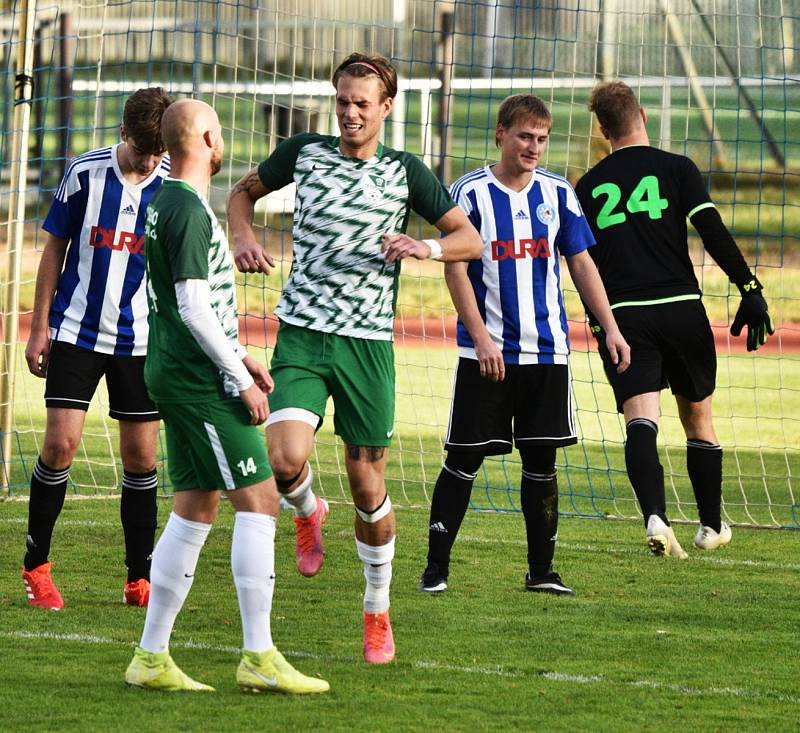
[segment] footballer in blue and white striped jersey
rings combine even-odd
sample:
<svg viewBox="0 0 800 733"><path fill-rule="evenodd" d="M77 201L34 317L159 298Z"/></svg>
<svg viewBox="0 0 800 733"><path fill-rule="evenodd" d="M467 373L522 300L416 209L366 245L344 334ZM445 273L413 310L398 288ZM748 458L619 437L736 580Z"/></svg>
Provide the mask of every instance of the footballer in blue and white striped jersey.
<svg viewBox="0 0 800 733"><path fill-rule="evenodd" d="M464 175L452 185L451 194L479 231L484 244L482 258L469 263L467 271L483 321L506 364L566 364L569 351L568 328L560 285L559 254L569 256L577 254L594 245L595 241L573 189L566 179L540 168L534 170L527 185L519 191L508 188L494 174L490 165ZM457 337L460 357L476 359L474 341L459 317Z"/></svg>
<svg viewBox="0 0 800 733"><path fill-rule="evenodd" d="M148 336L147 307L144 277L144 228L147 205L170 170L169 158L165 155L151 173L137 184L127 180L120 169L118 144L81 154L71 162L56 193L42 228L53 236L69 241L69 247L49 316L50 338L97 352L122 356L145 356Z"/></svg>

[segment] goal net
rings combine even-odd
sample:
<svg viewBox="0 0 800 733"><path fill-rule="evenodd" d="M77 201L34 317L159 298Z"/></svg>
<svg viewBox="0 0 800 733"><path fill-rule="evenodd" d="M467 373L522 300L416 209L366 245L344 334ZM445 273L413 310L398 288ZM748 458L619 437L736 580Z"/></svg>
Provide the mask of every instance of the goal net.
<svg viewBox="0 0 800 733"><path fill-rule="evenodd" d="M648 130L653 144L692 157L704 173L719 210L763 285L777 332L755 356L727 332L740 298L693 234L689 243L718 347L718 382L714 400L715 427L724 450L724 517L734 523L797 528L800 433L800 101L799 18L780 0L644 1L529 3L501 0L450 3L431 0L271 0L259 2L97 2L93 0L41 0L36 4L34 93L27 181L11 180L15 70L22 4L6 2L2 20L2 165L0 208L10 227L9 192L17 187L27 199L21 277L8 265L2 272L4 290L20 294L19 337L12 364L7 343L2 377L15 385L6 407L12 418L2 467L9 494L25 495L44 430L43 382L27 374L23 353L32 308L35 274L45 239L40 227L67 160L77 153L116 142L125 97L138 87L161 84L176 97L195 96L215 106L225 131L226 162L213 181L209 200L224 222L224 199L232 184L288 135L305 129L337 134L330 71L352 50L388 55L398 70L401 89L383 135L386 144L418 154L448 184L467 171L497 159L493 132L497 104L511 92L533 92L549 103L554 123L544 167L574 181L605 152L585 105L597 79L621 77L637 90L648 113ZM426 505L441 466L455 362L454 312L438 262L403 263L396 325L397 417L386 482L396 504ZM624 468L624 431L566 268L562 268L572 343L571 370L579 443L558 453L562 513L585 516L639 516ZM291 263L291 190L270 195L256 210L256 232L281 265L271 276L239 275L241 338L261 360L269 362L277 323L272 312ZM76 494L117 492L121 478L116 432L102 387L89 410L85 434L70 477ZM696 513L685 464L685 442L673 400L665 392L659 441L672 517L695 521ZM518 510L520 465L515 455L486 460L473 493L474 509ZM334 436L330 411L318 435L313 461L321 494L349 502L340 440ZM416 236L437 236L425 222L412 218L409 232ZM164 457L159 468L163 491L170 491Z"/></svg>

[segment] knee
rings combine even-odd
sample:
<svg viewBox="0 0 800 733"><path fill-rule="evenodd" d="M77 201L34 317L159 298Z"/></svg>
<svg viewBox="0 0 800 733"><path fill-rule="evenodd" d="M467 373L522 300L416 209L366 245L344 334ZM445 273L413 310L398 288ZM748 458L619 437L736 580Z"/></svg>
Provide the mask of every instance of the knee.
<svg viewBox="0 0 800 733"><path fill-rule="evenodd" d="M60 432L53 434L46 434L41 453L41 460L49 467L55 469L62 469L67 467L71 464L77 450L80 438L70 435L65 432Z"/></svg>
<svg viewBox="0 0 800 733"><path fill-rule="evenodd" d="M138 447L128 448L121 451L121 458L124 470L129 472L142 474L147 473L155 469L156 463L155 456L153 451L142 446Z"/></svg>
<svg viewBox="0 0 800 733"><path fill-rule="evenodd" d="M519 449L523 471L531 474L544 475L550 475L555 473L556 448L547 446L533 446Z"/></svg>
<svg viewBox="0 0 800 733"><path fill-rule="evenodd" d="M474 479L484 460L484 454L481 452L460 452L448 451L444 464L449 471L463 478L470 477Z"/></svg>
<svg viewBox="0 0 800 733"><path fill-rule="evenodd" d="M268 445L269 462L275 477L279 485L285 484L287 482L292 482L299 477L303 470L308 457L301 452L289 446L275 445Z"/></svg>
<svg viewBox="0 0 800 733"><path fill-rule="evenodd" d="M710 416L699 414L689 414L683 421L683 426L687 439L694 440L703 440L712 443L718 443Z"/></svg>
<svg viewBox="0 0 800 733"><path fill-rule="evenodd" d="M391 512L392 504L384 483L368 483L350 484L350 492L353 498L353 502L356 506L356 513L368 523L375 523ZM369 515L369 520L365 515Z"/></svg>
<svg viewBox="0 0 800 733"><path fill-rule="evenodd" d="M145 422L141 423L120 421L120 455L124 469L129 472L142 474L151 472L155 467L157 451L159 422Z"/></svg>

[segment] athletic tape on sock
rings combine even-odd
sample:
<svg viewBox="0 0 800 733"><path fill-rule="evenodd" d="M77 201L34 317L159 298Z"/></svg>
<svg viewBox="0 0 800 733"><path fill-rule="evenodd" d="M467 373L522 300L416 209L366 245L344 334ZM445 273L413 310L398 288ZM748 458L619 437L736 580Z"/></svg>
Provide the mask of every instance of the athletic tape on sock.
<svg viewBox="0 0 800 733"><path fill-rule="evenodd" d="M358 557L363 563L371 565L380 565L392 562L395 552L395 537L393 537L387 544L379 546L372 546L355 539Z"/></svg>
<svg viewBox="0 0 800 733"><path fill-rule="evenodd" d="M367 512L355 506L356 513L365 523L372 524L376 523L388 515L392 508L392 504L388 494L387 493L383 501L376 509L371 512Z"/></svg>
<svg viewBox="0 0 800 733"><path fill-rule="evenodd" d="M312 484L313 480L313 471L308 463L304 464L308 466L308 473L306 478L292 491L288 493L283 493L284 498L288 500L295 499L302 495ZM299 473L286 484L287 487L296 481L298 476L302 473L302 468ZM282 486L282 482L277 482L279 487Z"/></svg>

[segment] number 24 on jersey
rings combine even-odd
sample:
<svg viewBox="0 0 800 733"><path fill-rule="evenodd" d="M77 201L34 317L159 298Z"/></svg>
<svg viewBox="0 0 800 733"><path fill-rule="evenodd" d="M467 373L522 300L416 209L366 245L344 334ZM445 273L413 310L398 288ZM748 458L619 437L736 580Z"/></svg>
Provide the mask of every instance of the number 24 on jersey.
<svg viewBox="0 0 800 733"><path fill-rule="evenodd" d="M657 177L650 175L642 178L633 190L625 203L624 207L630 214L647 213L650 219L655 220L661 219L663 211L668 208L669 201L661 196ZM628 217L620 204L622 197L622 191L615 183L604 183L595 187L590 194L596 199L602 196L606 198L597 217L596 225L600 230L625 222Z"/></svg>

